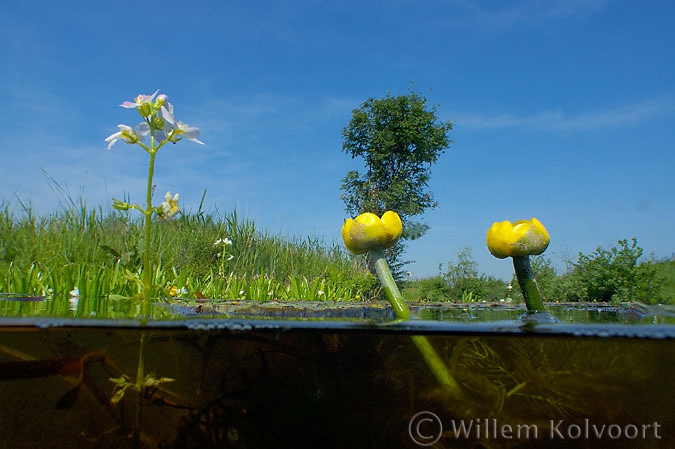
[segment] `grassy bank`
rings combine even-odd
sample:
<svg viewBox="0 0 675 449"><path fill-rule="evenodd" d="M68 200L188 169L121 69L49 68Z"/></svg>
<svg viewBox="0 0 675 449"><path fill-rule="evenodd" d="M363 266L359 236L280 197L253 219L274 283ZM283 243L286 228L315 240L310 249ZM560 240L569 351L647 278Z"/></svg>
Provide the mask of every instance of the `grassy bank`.
<svg viewBox="0 0 675 449"><path fill-rule="evenodd" d="M174 219L160 222L155 227L151 242L156 262L154 273L156 289L152 295L157 298L169 297L272 300L298 299L307 300L351 300L369 296L376 282L359 260L351 257L337 243L329 244L315 239L271 234L257 228L252 221L241 219L235 211L219 216L199 212L192 214L182 214ZM67 299L76 287L83 299L135 297L140 291L143 240L142 222L125 213L88 207L82 204L39 218L28 208L16 214L7 202L0 207L0 291L46 296L55 300Z"/></svg>

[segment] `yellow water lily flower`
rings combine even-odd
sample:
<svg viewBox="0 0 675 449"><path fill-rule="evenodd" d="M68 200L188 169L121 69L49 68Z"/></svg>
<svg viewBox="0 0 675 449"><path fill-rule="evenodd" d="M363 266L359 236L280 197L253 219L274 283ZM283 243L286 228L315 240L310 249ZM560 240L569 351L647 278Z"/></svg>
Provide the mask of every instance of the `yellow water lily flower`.
<svg viewBox="0 0 675 449"><path fill-rule="evenodd" d="M515 221L513 224L509 221L496 222L488 229L486 239L488 248L492 255L501 259L507 257L533 255L538 255L543 253L548 246L550 239L548 232L540 221L533 217L531 220L523 220Z"/></svg>
<svg viewBox="0 0 675 449"><path fill-rule="evenodd" d="M381 218L372 213L364 213L358 216L354 219L350 218L346 219L342 228L342 236L346 247L352 252L356 254L360 254L377 247L386 248L393 247L402 234L402 222L398 214L392 211L388 211L383 214Z"/></svg>

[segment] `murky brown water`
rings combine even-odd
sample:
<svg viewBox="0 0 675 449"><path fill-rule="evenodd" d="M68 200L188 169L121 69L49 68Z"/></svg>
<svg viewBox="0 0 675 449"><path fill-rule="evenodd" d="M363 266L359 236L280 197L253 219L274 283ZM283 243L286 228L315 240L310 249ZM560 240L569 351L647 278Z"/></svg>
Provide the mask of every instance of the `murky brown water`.
<svg viewBox="0 0 675 449"><path fill-rule="evenodd" d="M298 323L281 326L257 321L224 324L206 320L197 325L170 325L146 328L80 323L75 327L0 326L0 447L5 448L409 448L428 446L440 448L675 448L675 348L670 329L640 338L612 337L623 332L604 332L605 337L577 336L579 329L556 335L550 332L526 333L509 328L487 333L486 328L443 329L443 325L421 328L350 326ZM411 341L410 334L425 334L461 387L461 399L440 388ZM141 349L144 383L140 396L136 384ZM643 331L629 331L634 337Z"/></svg>

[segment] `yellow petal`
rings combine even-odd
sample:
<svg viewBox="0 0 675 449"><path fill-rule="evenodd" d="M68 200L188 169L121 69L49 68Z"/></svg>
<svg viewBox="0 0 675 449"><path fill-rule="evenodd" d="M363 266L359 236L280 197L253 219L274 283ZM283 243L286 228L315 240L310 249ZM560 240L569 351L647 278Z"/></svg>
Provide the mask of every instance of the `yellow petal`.
<svg viewBox="0 0 675 449"><path fill-rule="evenodd" d="M511 255L510 250L509 236L514 228L509 221L503 221L501 222L495 222L488 230L486 238L488 249L496 258L505 258Z"/></svg>
<svg viewBox="0 0 675 449"><path fill-rule="evenodd" d="M359 254L365 251L360 251L354 244L350 236L350 232L355 220L351 218L347 218L344 222L342 229L342 235L345 245L349 251Z"/></svg>
<svg viewBox="0 0 675 449"><path fill-rule="evenodd" d="M402 222L400 216L396 213L392 211L386 211L383 215L381 219L387 234L387 240L385 243L384 247L387 248L394 246L402 234Z"/></svg>
<svg viewBox="0 0 675 449"><path fill-rule="evenodd" d="M548 233L543 225L540 221L533 217L531 220L521 220L517 221L512 224L508 221L497 222L492 225L488 231L486 237L486 241L488 248L493 255L498 258L504 258L510 256L538 255L545 251L550 241Z"/></svg>
<svg viewBox="0 0 675 449"><path fill-rule="evenodd" d="M342 236L346 247L352 252L359 254L376 247L389 247L396 243L402 232L402 224L399 216L395 212L387 211L381 218L372 213L364 213L358 216L354 219L349 218L344 222L342 230Z"/></svg>

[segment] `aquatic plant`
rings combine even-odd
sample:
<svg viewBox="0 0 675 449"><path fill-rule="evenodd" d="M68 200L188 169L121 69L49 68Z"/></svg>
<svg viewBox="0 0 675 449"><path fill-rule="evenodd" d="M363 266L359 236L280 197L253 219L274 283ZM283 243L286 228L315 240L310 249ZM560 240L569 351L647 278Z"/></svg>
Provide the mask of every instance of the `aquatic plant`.
<svg viewBox="0 0 675 449"><path fill-rule="evenodd" d="M119 131L108 136L105 140L108 144L109 151L119 139L128 144L137 144L149 154L149 163L147 179L147 189L145 206L114 199L113 207L118 210L127 211L131 209L138 210L144 217L144 224L145 236L143 258L143 281L142 295L144 302L144 316L149 316L150 300L152 289L152 265L151 256L152 220L155 215L162 219L169 219L178 213L180 209L178 205L179 194L172 195L170 191L165 194L165 201L158 206L152 204L155 157L160 148L169 142L176 143L184 138L199 144L204 144L197 139L200 132L198 128L191 127L184 123L175 119L173 106L164 94L157 95L159 89L151 95L138 95L133 102L125 101L119 106L129 109L135 109L144 120L136 128L122 124L118 125ZM149 136L149 146L143 142Z"/></svg>
<svg viewBox="0 0 675 449"><path fill-rule="evenodd" d="M534 217L530 220L520 220L513 223L509 221L496 222L487 230L486 240L489 251L496 257L501 259L512 256L516 276L526 304L529 316L539 313L545 313L543 302L529 260L529 256L542 254L549 245L550 239L548 232L541 222Z"/></svg>
<svg viewBox="0 0 675 449"><path fill-rule="evenodd" d="M124 211L132 209L138 210L144 217L144 238L142 295L143 303L142 317L146 321L150 315L153 282L151 254L153 216L166 220L176 215L180 209L178 205L179 194L166 193L164 202L157 206L153 206L152 201L154 187L153 180L156 154L167 142L176 143L184 138L199 144L204 144L197 139L200 132L198 128L191 127L175 119L173 105L167 101L167 95L157 95L158 90L151 95L138 95L133 102L125 101L120 106L130 109L136 109L143 119L137 129L123 124L118 125L119 131L107 137L108 149L112 148L119 139L129 144L137 144L149 154L149 160L145 206L114 199L113 208ZM142 405L141 407L142 393L150 386L154 386L154 378L145 375L144 348L147 335L142 333L140 342L139 357L135 384L123 377L115 381L116 397L121 397L131 385L139 392L136 410L136 421L140 424ZM139 436L137 430L134 435L134 447L138 447ZM149 146L142 142L147 135L150 140Z"/></svg>
<svg viewBox="0 0 675 449"><path fill-rule="evenodd" d="M373 267L385 293L394 311L396 318L400 320L406 320L410 318L411 314L395 282L385 258L384 249L394 246L402 234L402 222L398 214L392 211L386 211L381 218L371 213L365 213L358 216L354 219L350 218L346 219L342 228L342 236L346 247L355 254L360 254L368 251ZM461 393L459 385L454 378L441 358L426 337L422 335L412 335L411 339L441 386L453 397L459 397Z"/></svg>

